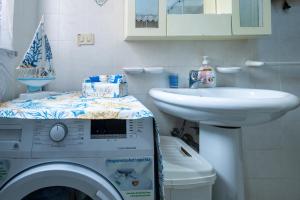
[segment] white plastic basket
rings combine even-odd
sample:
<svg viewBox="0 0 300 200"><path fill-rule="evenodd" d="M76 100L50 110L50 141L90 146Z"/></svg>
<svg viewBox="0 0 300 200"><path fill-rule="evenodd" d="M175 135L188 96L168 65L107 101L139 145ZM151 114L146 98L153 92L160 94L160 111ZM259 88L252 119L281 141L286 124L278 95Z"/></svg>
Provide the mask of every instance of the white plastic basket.
<svg viewBox="0 0 300 200"><path fill-rule="evenodd" d="M173 137L161 136L161 148L163 157L164 171L164 184L165 188L166 200L181 200L185 199L192 200L211 200L212 196L212 186L216 179L216 175L215 171L211 165L203 158L196 152L180 139Z"/></svg>

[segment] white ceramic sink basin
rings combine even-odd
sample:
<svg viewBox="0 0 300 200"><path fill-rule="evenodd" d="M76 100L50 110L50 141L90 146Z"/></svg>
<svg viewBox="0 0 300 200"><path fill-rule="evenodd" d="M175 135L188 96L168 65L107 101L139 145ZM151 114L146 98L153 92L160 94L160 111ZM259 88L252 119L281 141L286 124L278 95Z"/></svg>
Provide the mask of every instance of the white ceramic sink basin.
<svg viewBox="0 0 300 200"><path fill-rule="evenodd" d="M206 124L231 127L238 127L259 124L274 120L282 116L289 111L299 107L299 99L294 95L287 93L278 91L254 89L232 88L223 88L186 89L164 89L166 88L151 89L149 93L160 110L167 113L187 120L199 122Z"/></svg>

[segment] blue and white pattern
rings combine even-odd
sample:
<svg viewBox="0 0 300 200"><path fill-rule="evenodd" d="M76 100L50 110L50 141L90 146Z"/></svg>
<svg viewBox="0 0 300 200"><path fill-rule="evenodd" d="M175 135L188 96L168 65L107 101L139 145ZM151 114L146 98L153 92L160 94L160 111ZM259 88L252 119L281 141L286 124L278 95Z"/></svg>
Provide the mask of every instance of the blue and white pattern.
<svg viewBox="0 0 300 200"><path fill-rule="evenodd" d="M137 119L147 117L153 117L153 114L141 103L133 96L129 96L122 98L105 98L87 97L83 97L80 92L75 92L73 93L64 93L60 95L47 97L49 98L34 100L15 100L0 104L0 117L5 118L34 119Z"/></svg>
<svg viewBox="0 0 300 200"><path fill-rule="evenodd" d="M18 100L18 99L4 103L0 103L0 118L29 119L136 119L154 117L151 111L149 110L133 96L128 96L121 98L105 98L83 97L80 92L74 92L72 93L64 93L51 96L47 98L34 100ZM163 185L163 177L162 170L163 170L161 153L159 145L159 132L156 122L155 124L155 131L156 151L158 159L159 178L160 192L161 200L164 200Z"/></svg>
<svg viewBox="0 0 300 200"><path fill-rule="evenodd" d="M17 68L17 77L20 78L51 78L55 77L55 74L52 65L52 60L53 58L50 43L44 29L44 17L43 17L35 33L32 41L27 51L24 56L23 61L22 59L21 63Z"/></svg>
<svg viewBox="0 0 300 200"><path fill-rule="evenodd" d="M48 39L47 35L44 35L45 45L45 54L46 54L45 58L50 69L51 67L52 69L52 59L53 59L51 47Z"/></svg>
<svg viewBox="0 0 300 200"><path fill-rule="evenodd" d="M40 29L38 32L36 32L34 40L33 40L31 45L29 49L26 53L22 62L22 66L28 68L33 67L37 67L39 63L39 62L42 58L42 34Z"/></svg>

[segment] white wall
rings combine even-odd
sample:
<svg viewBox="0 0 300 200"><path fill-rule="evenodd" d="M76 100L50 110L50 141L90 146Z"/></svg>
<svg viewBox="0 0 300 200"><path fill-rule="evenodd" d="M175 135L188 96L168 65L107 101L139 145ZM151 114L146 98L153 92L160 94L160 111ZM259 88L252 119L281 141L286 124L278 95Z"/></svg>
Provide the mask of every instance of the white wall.
<svg viewBox="0 0 300 200"><path fill-rule="evenodd" d="M13 40L13 49L18 52L18 55L11 66L11 67L15 69L20 63L32 40L33 36L34 33L38 24L38 1L40 0L13 0L15 1L14 6L15 8L14 13L14 17ZM13 85L16 90L17 95L19 92L17 91L25 91L25 87L19 83L15 83L17 84Z"/></svg>
<svg viewBox="0 0 300 200"><path fill-rule="evenodd" d="M15 5L14 3L15 8L14 15L14 28L13 32L14 36L13 37L14 39L13 44L14 50L18 51L19 59L18 58L19 61L29 47L29 45L32 39L38 23L38 1L40 0L15 0Z"/></svg>
<svg viewBox="0 0 300 200"><path fill-rule="evenodd" d="M180 86L187 87L189 70L197 68L201 62L201 56L206 55L212 57L214 63L221 65L241 65L246 59L279 60L300 60L300 28L299 24L300 12L300 3L295 0L289 0L294 7L289 13L284 13L280 8L281 1L275 1L273 7L273 35L265 38L256 40L230 41L175 41L123 42L123 1L117 0L109 0L103 8L97 6L93 0L39 0L38 8L39 16L45 13L46 29L50 38L54 55L54 63L57 73L57 80L49 85L50 90L80 90L82 81L84 77L94 74L120 72L122 66L163 66L170 71L176 71L180 73ZM280 120L258 127L245 128L243 137L246 162L247 194L249 200L300 200L300 194L300 139L300 122L300 110L298 109ZM235 76L219 75L219 85L259 88L267 88L288 91L300 96L300 67L281 66L258 69L246 69L240 74ZM129 76L129 92L137 97L155 113L160 125L162 134L168 134L170 129L182 121L157 111L147 93L151 87L167 87L167 75L143 75L141 76ZM75 42L76 33L91 32L96 34L96 46L78 47ZM23 37L19 37L16 43L25 44Z"/></svg>

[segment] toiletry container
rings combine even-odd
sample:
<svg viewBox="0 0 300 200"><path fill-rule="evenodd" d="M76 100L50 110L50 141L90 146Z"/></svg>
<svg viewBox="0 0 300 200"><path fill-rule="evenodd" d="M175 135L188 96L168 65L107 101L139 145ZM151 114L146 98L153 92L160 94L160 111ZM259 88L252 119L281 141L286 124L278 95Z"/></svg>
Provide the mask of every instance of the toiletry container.
<svg viewBox="0 0 300 200"><path fill-rule="evenodd" d="M178 73L170 73L168 77L169 79L169 87L172 88L178 88L179 86L178 87L179 83L179 78Z"/></svg>
<svg viewBox="0 0 300 200"><path fill-rule="evenodd" d="M203 158L196 152L181 140L177 138L173 137L165 136L161 136L161 147L163 159L163 165L165 194L166 200L212 200L212 187L216 179L216 175L215 171L211 165Z"/></svg>
<svg viewBox="0 0 300 200"><path fill-rule="evenodd" d="M199 69L198 75L198 79L200 84L199 87L208 88L212 87L216 87L216 72L214 68L214 67L211 66L208 59L208 56L203 56L203 59L201 67Z"/></svg>

